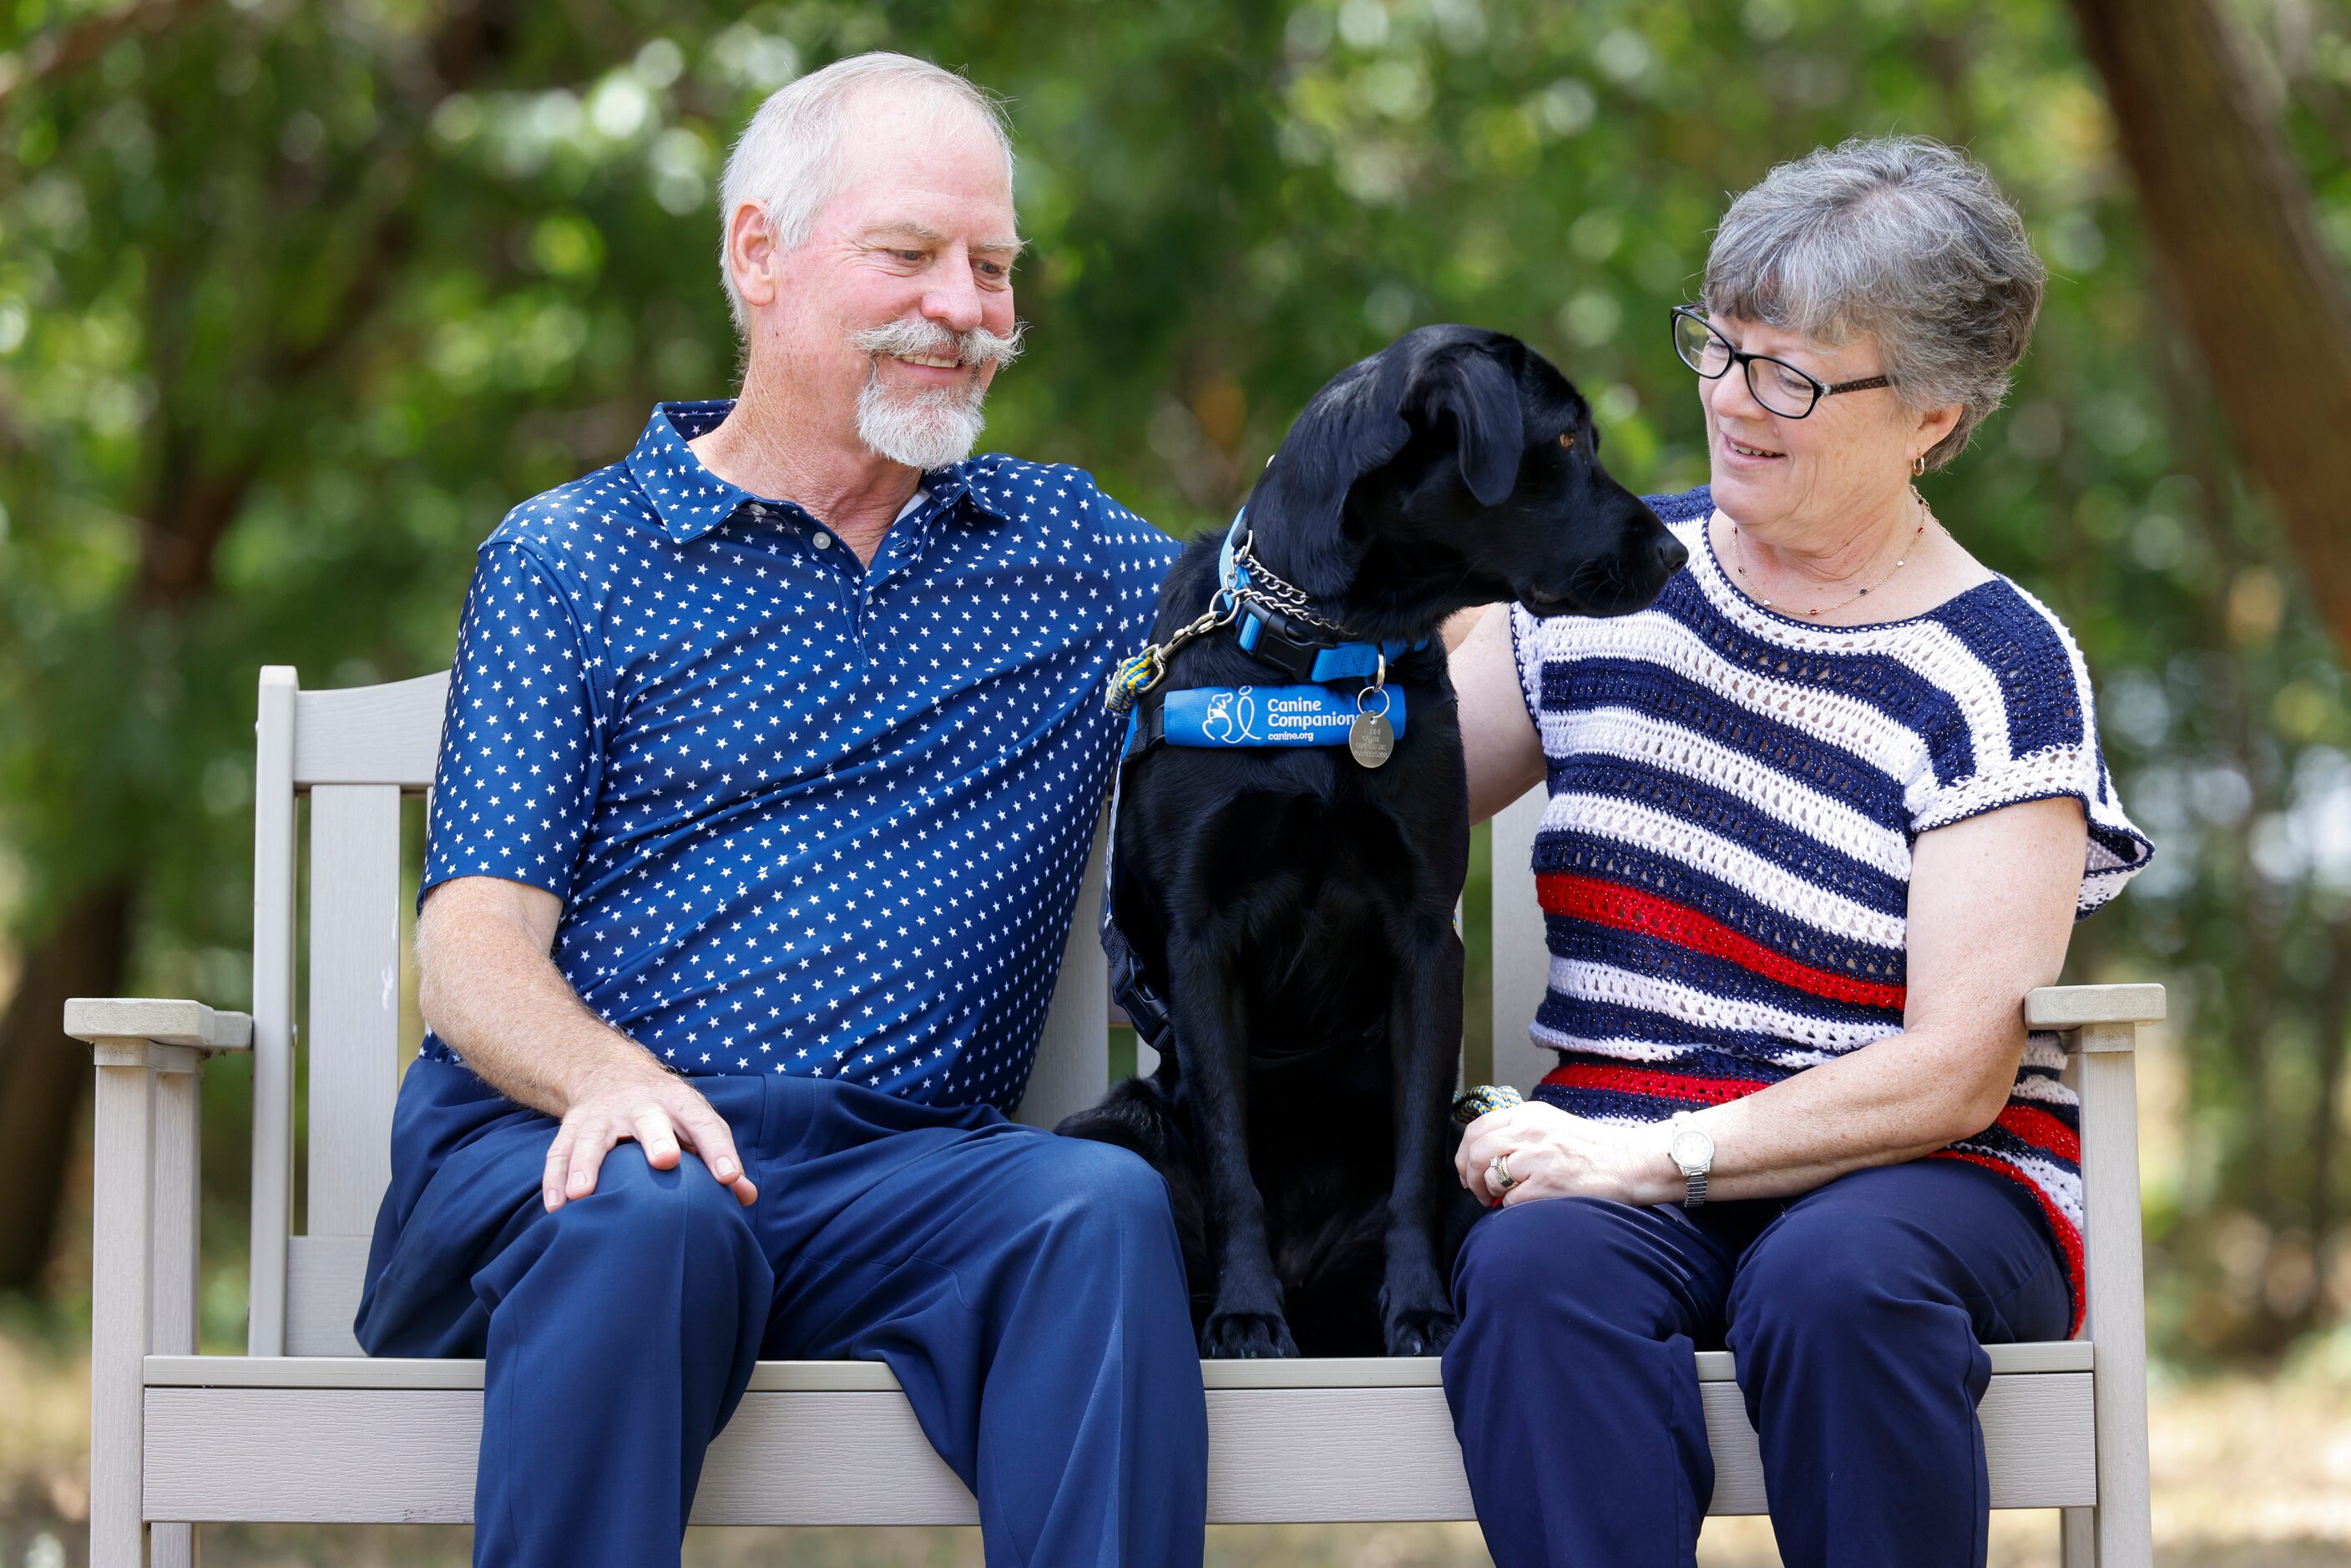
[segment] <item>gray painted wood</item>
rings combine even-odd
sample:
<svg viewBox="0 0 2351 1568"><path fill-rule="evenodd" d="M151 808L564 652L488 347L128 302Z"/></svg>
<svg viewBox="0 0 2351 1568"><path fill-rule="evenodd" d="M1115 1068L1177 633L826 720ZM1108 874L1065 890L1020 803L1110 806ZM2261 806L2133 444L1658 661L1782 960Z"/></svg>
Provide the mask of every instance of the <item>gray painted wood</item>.
<svg viewBox="0 0 2351 1568"><path fill-rule="evenodd" d="M416 793L432 784L450 675L445 671L416 679L366 687L300 693L292 758L293 779L298 788L327 784L391 784Z"/></svg>
<svg viewBox="0 0 2351 1568"><path fill-rule="evenodd" d="M150 1341L154 1353L190 1354L196 1349L198 1302L200 1128L198 1092L205 1052L187 1045L168 1045L153 1049L154 1062L152 1299ZM150 1527L149 1568L195 1568L194 1527L184 1522L163 1522Z"/></svg>
<svg viewBox="0 0 2351 1568"><path fill-rule="evenodd" d="M351 1236L300 1236L290 1239L287 1254L286 1330L287 1354L291 1357L358 1356L361 1354L351 1328L363 1289L363 1273L371 1238L365 1235Z"/></svg>
<svg viewBox="0 0 2351 1568"><path fill-rule="evenodd" d="M308 1231L314 1236L370 1234L389 1177L390 1134L397 1079L397 1032L399 1018L400 790L392 785L318 787L311 794Z"/></svg>
<svg viewBox="0 0 2351 1568"><path fill-rule="evenodd" d="M371 1389L480 1389L484 1365L479 1360L376 1358L355 1354L259 1358L158 1354L146 1358L144 1375L149 1387ZM1209 1388L1439 1387L1439 1362L1435 1356L1202 1362L1203 1384ZM878 1362L770 1362L757 1363L749 1385L753 1392L893 1391L899 1386L888 1365ZM1994 1377L2091 1371L2094 1358L2090 1341L1992 1345L1986 1349ZM1729 1352L1700 1352L1695 1357L1700 1383L1733 1382L1736 1371Z"/></svg>
<svg viewBox="0 0 2351 1568"><path fill-rule="evenodd" d="M2061 1521L2060 1568L2097 1568L2095 1536L2096 1511L2093 1508L2069 1508L2063 1511Z"/></svg>
<svg viewBox="0 0 2351 1568"><path fill-rule="evenodd" d="M2086 1331L2097 1351L2096 1396L2098 1506L2095 1525L2097 1563L2105 1565L2149 1563L2152 1551L2146 1384L2145 1311L2133 1024L2095 1023L2083 1028L2080 1060L2082 1159L2085 1191Z"/></svg>
<svg viewBox="0 0 2351 1568"><path fill-rule="evenodd" d="M2069 1030L2102 1023L2151 1023L2162 1021L2167 1014L2166 991L2160 984L2041 987L2028 993L2025 1003L2026 1025L2033 1030ZM2131 1049L2127 1040L2117 1048Z"/></svg>
<svg viewBox="0 0 2351 1568"><path fill-rule="evenodd" d="M273 1356L285 1349L284 1327L286 1248L291 1222L295 936L297 843L293 759L298 683L291 666L267 666L260 673L256 729L256 825L254 855L253 1101L248 1354Z"/></svg>
<svg viewBox="0 0 2351 1568"><path fill-rule="evenodd" d="M1107 821L1099 821L1085 868L1050 1005L1017 1119L1024 1123L1050 1129L1064 1117L1099 1103L1108 1089L1107 963L1098 935Z"/></svg>
<svg viewBox="0 0 2351 1568"><path fill-rule="evenodd" d="M1538 786L1496 814L1490 823L1491 864L1493 1066L1496 1082L1528 1091L1557 1063L1553 1053L1536 1045L1527 1032L1547 988L1550 961L1531 862L1537 826L1548 800L1547 787Z"/></svg>
<svg viewBox="0 0 2351 1568"><path fill-rule="evenodd" d="M89 1559L93 1568L140 1568L145 1559L145 1531L141 1522L144 1395L141 1384L151 1333L151 1283L153 1071L142 1062L96 1068L93 1209L90 1505Z"/></svg>
<svg viewBox="0 0 2351 1568"><path fill-rule="evenodd" d="M114 998L70 998L64 1009L64 1032L71 1038L93 1044L101 1040L136 1040L153 1044L182 1047L207 1052L242 1051L251 1049L254 1022L246 1014L216 1009L193 999Z"/></svg>
<svg viewBox="0 0 2351 1568"><path fill-rule="evenodd" d="M156 1354L187 1354L195 1351L198 1309L196 1260L199 1255L200 1056L193 1052L173 1052L165 1057L174 1070L157 1071L153 1089L151 1302L150 1348Z"/></svg>
<svg viewBox="0 0 2351 1568"><path fill-rule="evenodd" d="M168 1389L148 1392L148 1517L157 1519L465 1522L472 1506L482 1396L475 1389ZM1441 1387L1210 1389L1210 1519L1219 1522L1468 1519L1469 1498ZM972 1500L928 1447L901 1395L874 1391L751 1392L711 1452L694 1518L704 1524L936 1524L974 1522ZM2095 1495L2089 1445L2090 1377L2078 1372L1996 1378L1981 1406L1996 1507L2080 1506ZM1713 1382L1703 1390L1718 1473L1713 1513L1761 1511L1763 1502L1761 1466L1736 1386Z"/></svg>

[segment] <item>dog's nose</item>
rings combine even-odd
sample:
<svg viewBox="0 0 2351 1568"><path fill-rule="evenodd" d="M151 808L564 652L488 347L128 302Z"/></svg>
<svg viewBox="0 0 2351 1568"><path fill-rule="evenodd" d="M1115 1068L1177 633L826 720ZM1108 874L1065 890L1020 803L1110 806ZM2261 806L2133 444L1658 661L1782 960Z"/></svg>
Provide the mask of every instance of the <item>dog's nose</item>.
<svg viewBox="0 0 2351 1568"><path fill-rule="evenodd" d="M1669 577L1682 569L1689 557L1687 548L1672 533L1667 532L1656 548L1656 557L1661 575Z"/></svg>

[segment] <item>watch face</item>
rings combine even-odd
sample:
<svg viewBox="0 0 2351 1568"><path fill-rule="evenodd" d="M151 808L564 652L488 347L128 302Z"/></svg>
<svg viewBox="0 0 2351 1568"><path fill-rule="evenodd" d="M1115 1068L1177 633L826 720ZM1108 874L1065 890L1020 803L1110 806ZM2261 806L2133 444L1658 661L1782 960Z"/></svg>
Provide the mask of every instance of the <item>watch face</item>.
<svg viewBox="0 0 2351 1568"><path fill-rule="evenodd" d="M1669 1145L1669 1153L1678 1166L1686 1170L1704 1167L1709 1163L1713 1153L1711 1137L1699 1129L1688 1128L1676 1134Z"/></svg>

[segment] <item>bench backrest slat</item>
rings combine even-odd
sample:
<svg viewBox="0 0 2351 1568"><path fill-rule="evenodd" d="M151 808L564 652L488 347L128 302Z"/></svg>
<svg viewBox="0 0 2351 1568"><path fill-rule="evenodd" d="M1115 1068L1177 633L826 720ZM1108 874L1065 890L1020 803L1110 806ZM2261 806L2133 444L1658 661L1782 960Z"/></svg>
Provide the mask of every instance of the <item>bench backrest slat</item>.
<svg viewBox="0 0 2351 1568"><path fill-rule="evenodd" d="M362 1236L371 1232L389 1176L389 1141L399 1069L400 977L401 789L393 784L323 785L311 790L309 945L308 1233L312 1236Z"/></svg>
<svg viewBox="0 0 2351 1568"><path fill-rule="evenodd" d="M413 794L427 789L433 781L449 679L448 673L374 686L301 694L298 702L293 771L298 788L340 783L393 784Z"/></svg>
<svg viewBox="0 0 2351 1568"><path fill-rule="evenodd" d="M1548 799L1548 789L1539 785L1495 815L1490 823L1491 969L1493 1082L1528 1091L1556 1064L1552 1052L1534 1044L1528 1030L1545 995L1551 962L1531 868L1534 838Z"/></svg>

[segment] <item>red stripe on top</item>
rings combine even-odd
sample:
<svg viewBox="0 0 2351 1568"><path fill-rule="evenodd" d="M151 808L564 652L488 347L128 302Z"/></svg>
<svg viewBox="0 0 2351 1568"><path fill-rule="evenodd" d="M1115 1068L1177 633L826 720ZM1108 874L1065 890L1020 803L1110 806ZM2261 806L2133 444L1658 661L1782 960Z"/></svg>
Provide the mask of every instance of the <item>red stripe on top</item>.
<svg viewBox="0 0 2351 1568"><path fill-rule="evenodd" d="M2029 1105L2011 1104L2000 1113L1994 1124L2029 1144L2078 1165L2082 1157L2078 1134L2049 1113Z"/></svg>
<svg viewBox="0 0 2351 1568"><path fill-rule="evenodd" d="M1643 933L1709 956L1727 959L1747 969L1810 994L1851 1004L1900 1011L1906 1003L1907 987L1865 980L1808 966L1775 952L1698 912L1657 896L1599 879L1562 873L1546 873L1537 877L1540 904L1546 913L1617 929Z"/></svg>
<svg viewBox="0 0 2351 1568"><path fill-rule="evenodd" d="M1557 1087L1615 1092L1708 1105L1728 1103L1769 1086L1761 1082L1708 1078L1675 1072L1578 1063L1560 1066L1542 1079L1541 1083Z"/></svg>

